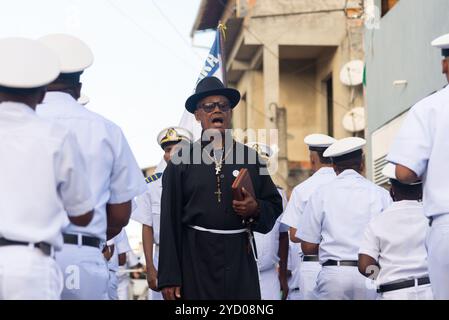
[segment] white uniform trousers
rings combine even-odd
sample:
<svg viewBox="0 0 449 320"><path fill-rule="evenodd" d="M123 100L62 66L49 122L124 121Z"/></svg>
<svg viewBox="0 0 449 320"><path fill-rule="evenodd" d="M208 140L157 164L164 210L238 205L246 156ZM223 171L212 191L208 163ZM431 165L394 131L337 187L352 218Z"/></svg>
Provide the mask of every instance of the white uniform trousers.
<svg viewBox="0 0 449 320"><path fill-rule="evenodd" d="M428 231L426 243L428 254L428 265L429 275L432 286L433 294L435 299L440 299L449 300L449 214L445 214L434 218L432 225Z"/></svg>
<svg viewBox="0 0 449 320"><path fill-rule="evenodd" d="M377 298L377 294L375 285L373 281L365 277L360 274L357 267L347 266L323 266L319 274L317 280L317 284L313 293L317 299L324 300L373 300Z"/></svg>
<svg viewBox="0 0 449 320"><path fill-rule="evenodd" d="M281 296L280 290L280 284L275 264L273 267L259 272L259 280L261 295L261 300L280 300Z"/></svg>
<svg viewBox="0 0 449 320"><path fill-rule="evenodd" d="M379 294L378 300L433 300L432 288L430 284L426 285L418 286L391 291Z"/></svg>
<svg viewBox="0 0 449 320"><path fill-rule="evenodd" d="M109 269L108 293L108 299L111 300L119 300L118 293L118 283L117 272Z"/></svg>
<svg viewBox="0 0 449 320"><path fill-rule="evenodd" d="M289 291L288 295L287 300L301 300L301 296L299 284L299 271L300 265L299 263L293 271L292 269L292 274L290 279L289 280Z"/></svg>
<svg viewBox="0 0 449 320"><path fill-rule="evenodd" d="M131 284L130 277L129 273L124 273L119 271L118 275L117 276L118 281L118 285L117 292L119 301L120 300L130 300L130 286Z"/></svg>
<svg viewBox="0 0 449 320"><path fill-rule="evenodd" d="M314 294L314 290L316 286L317 282L318 274L320 273L321 267L320 263L316 261L302 261L300 265L299 272L299 280L300 296L300 300L315 300L316 298Z"/></svg>
<svg viewBox="0 0 449 320"><path fill-rule="evenodd" d="M62 274L59 267L53 258L45 255L38 249L20 245L18 246L6 246L0 247L0 300L59 300L60 298L63 283Z"/></svg>
<svg viewBox="0 0 449 320"><path fill-rule="evenodd" d="M148 300L163 300L163 297L161 292L154 291L150 289L148 291ZM156 269L158 268L159 249L159 245L154 245L153 256L153 263Z"/></svg>
<svg viewBox="0 0 449 320"><path fill-rule="evenodd" d="M108 284L109 274L107 264L99 248L69 244L64 244L62 251L56 253L56 260L62 270L64 277L64 286L61 298L64 300L104 300L108 299Z"/></svg>

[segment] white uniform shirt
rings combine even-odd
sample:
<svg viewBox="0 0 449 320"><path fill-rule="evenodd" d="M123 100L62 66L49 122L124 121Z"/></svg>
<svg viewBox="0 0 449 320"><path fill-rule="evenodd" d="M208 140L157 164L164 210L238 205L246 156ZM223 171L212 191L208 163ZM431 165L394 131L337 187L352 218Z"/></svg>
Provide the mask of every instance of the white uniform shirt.
<svg viewBox="0 0 449 320"><path fill-rule="evenodd" d="M6 102L0 104L0 236L10 240L36 243L43 241L53 245L57 249L62 248L62 238L61 231L64 224L67 220L67 216L79 216L91 210L94 206L86 176L84 163L74 136L65 128L38 117L33 110L24 104L18 103Z"/></svg>
<svg viewBox="0 0 449 320"><path fill-rule="evenodd" d="M89 182L95 202L95 214L89 225L85 227L81 227L70 224L63 230L67 233L80 233L106 240L106 229L107 225L106 214L106 203L115 204L127 202L146 190L143 177L125 137L119 127L110 121L80 105L73 97L68 94L59 92L47 92L43 104L39 105L37 109L38 115L44 118L53 120L69 129L76 135L81 152L86 164Z"/></svg>
<svg viewBox="0 0 449 320"><path fill-rule="evenodd" d="M365 229L372 218L388 207L391 203L390 195L386 190L374 184L353 170L345 170L329 183L323 186L312 195L307 203L298 237L307 242L319 244L319 258L321 264L330 259L335 260L358 260L358 253Z"/></svg>
<svg viewBox="0 0 449 320"><path fill-rule="evenodd" d="M278 256L279 246L279 239L280 233L284 232L288 232L288 226L282 223L281 222L282 214L276 221L274 226L271 231L266 234L262 234L254 231L254 236L256 244L256 248L258 257L258 262L259 270L262 271L272 269L279 260L279 254ZM283 206L285 209L286 200L286 196L284 190L277 188L283 200Z"/></svg>
<svg viewBox="0 0 449 320"><path fill-rule="evenodd" d="M290 200L285 211L281 222L291 227L298 229L300 228L300 220L308 201L310 197L319 187L328 183L332 181L336 176L334 169L331 167L322 167L317 171L309 178L294 188L291 195Z"/></svg>
<svg viewBox="0 0 449 320"><path fill-rule="evenodd" d="M129 243L128 239L127 234L124 228L123 228L119 234L112 239L113 241L114 247L114 251L112 256L108 262L108 268L110 271L117 272L119 269L119 263L118 256L123 253L127 253L127 252L132 250Z"/></svg>
<svg viewBox="0 0 449 320"><path fill-rule="evenodd" d="M380 264L380 270L376 283L383 284L403 279L418 278L428 274L427 261L427 252L425 246L425 239L428 226L428 221L424 215L422 203L415 201L402 201L395 202L381 214L377 216L369 223L364 236L359 253L367 255L375 259Z"/></svg>
<svg viewBox="0 0 449 320"><path fill-rule="evenodd" d="M403 165L414 171L417 175L423 178L424 186L423 202L425 214L429 217L440 214L449 213L449 172L448 168L449 158L449 85L447 87L417 103L410 111L393 143L387 158L388 161Z"/></svg>
<svg viewBox="0 0 449 320"><path fill-rule="evenodd" d="M160 225L160 207L162 191L162 175L160 178L147 184L147 191L141 195L136 198L136 209L132 213L131 218L136 221L140 223L144 224L153 228L153 234L155 243L159 245Z"/></svg>

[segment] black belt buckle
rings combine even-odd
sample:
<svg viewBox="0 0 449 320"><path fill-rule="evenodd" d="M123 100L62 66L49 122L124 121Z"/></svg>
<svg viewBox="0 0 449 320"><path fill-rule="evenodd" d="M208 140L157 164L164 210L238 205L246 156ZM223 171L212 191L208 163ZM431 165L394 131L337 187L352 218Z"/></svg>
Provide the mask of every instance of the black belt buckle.
<svg viewBox="0 0 449 320"><path fill-rule="evenodd" d="M358 265L358 261L352 260L343 260L339 261L333 260L328 260L322 264L324 265L322 266L346 266L357 267Z"/></svg>
<svg viewBox="0 0 449 320"><path fill-rule="evenodd" d="M81 235L81 245L84 246L88 246L98 248L100 249L101 240L97 238L83 235ZM78 235L76 234L68 234L64 233L63 236L64 242L65 244L69 244L78 245Z"/></svg>
<svg viewBox="0 0 449 320"><path fill-rule="evenodd" d="M42 242L35 244L35 247L41 250L44 254L48 256L52 256L52 246L46 243Z"/></svg>
<svg viewBox="0 0 449 320"><path fill-rule="evenodd" d="M417 280L417 285L419 286L423 285L430 284L430 278L428 277L422 277L422 278L406 280L395 283L380 285L378 290L377 288L377 293L382 293L399 290L414 287L415 285L415 280Z"/></svg>
<svg viewBox="0 0 449 320"><path fill-rule="evenodd" d="M319 257L316 255L304 255L302 261L305 262L317 262L319 261Z"/></svg>

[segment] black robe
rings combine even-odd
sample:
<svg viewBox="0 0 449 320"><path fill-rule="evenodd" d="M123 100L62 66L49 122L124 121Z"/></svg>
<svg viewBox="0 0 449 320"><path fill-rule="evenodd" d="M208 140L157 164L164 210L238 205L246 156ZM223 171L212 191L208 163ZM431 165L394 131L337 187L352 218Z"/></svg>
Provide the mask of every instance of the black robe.
<svg viewBox="0 0 449 320"><path fill-rule="evenodd" d="M231 230L244 228L241 217L236 214L232 207L232 197L231 186L235 178L234 171L245 167L249 170L260 209L259 217L251 226L251 230L267 234L273 227L277 218L282 212L282 200L270 176L259 174L259 169L265 166L258 159L254 150L237 143L233 147L233 156L226 158L221 174L221 189L222 193L221 204L217 200L217 182L215 172L215 164L174 164L170 162L165 170L162 180L163 187L161 205L160 249L159 253L158 282L159 288L175 286L180 286L182 299L217 299L221 300L238 299L246 299L253 300L260 299L260 291L257 267L248 239L248 233L226 235L194 230L188 225L194 225L210 229ZM236 159L236 149L244 149L245 159L244 164L230 164L228 160ZM253 164L248 164L248 159L257 159ZM195 142L197 148L200 142Z"/></svg>

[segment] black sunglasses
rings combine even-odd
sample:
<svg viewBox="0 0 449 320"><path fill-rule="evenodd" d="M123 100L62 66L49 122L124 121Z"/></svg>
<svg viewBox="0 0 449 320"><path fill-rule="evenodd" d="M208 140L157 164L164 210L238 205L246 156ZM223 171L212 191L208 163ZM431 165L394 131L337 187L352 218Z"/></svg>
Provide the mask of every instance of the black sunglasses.
<svg viewBox="0 0 449 320"><path fill-rule="evenodd" d="M229 103L225 102L215 102L211 103L207 103L200 105L200 108L204 110L206 113L210 113L215 110L216 106L217 107L223 112L226 112L230 110L231 108Z"/></svg>

